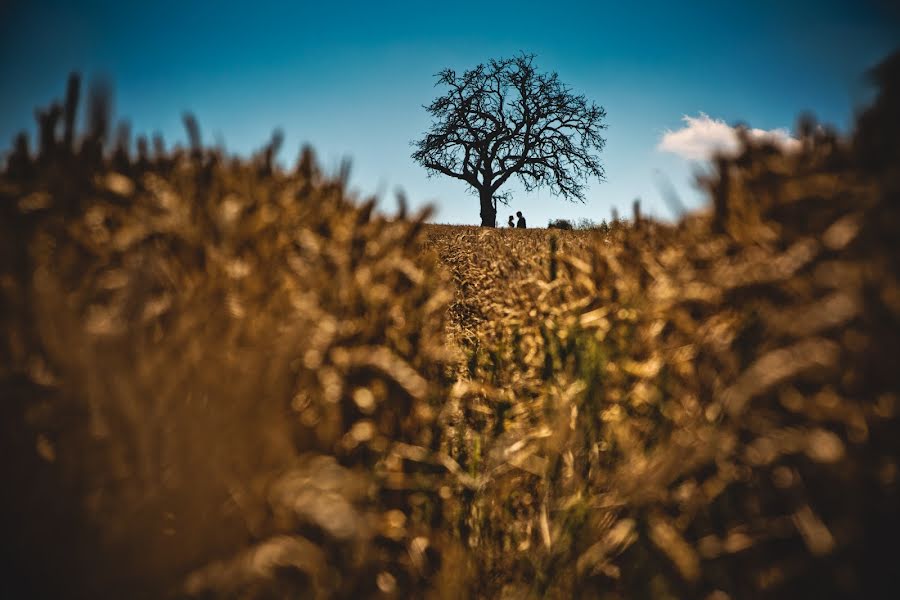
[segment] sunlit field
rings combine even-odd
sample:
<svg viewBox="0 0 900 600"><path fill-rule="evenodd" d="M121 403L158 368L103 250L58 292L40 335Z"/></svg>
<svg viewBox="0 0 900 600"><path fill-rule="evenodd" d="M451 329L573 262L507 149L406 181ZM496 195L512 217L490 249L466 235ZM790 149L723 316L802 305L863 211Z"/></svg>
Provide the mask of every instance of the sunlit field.
<svg viewBox="0 0 900 600"><path fill-rule="evenodd" d="M748 137L737 157L720 158L705 185L709 208L670 224L634 217L600 230L515 229L430 225L428 212L385 214L347 191L346 177L322 172L309 148L286 170L272 161L280 139L247 160L202 146L197 121L186 119L191 148L112 139L102 89L88 95L89 130L74 130L79 81L72 79L64 102L41 112L38 148L20 138L0 178L0 369L4 598L705 598L896 597L898 582L900 415L900 240L900 80L896 55L882 70L880 96L846 137L807 121L799 127L800 147L788 152Z"/></svg>

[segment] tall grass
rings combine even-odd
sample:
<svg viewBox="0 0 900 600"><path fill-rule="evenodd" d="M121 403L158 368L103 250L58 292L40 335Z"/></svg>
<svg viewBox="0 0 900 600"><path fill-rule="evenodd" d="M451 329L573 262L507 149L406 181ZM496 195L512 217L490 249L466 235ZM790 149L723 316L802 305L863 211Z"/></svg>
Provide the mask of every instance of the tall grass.
<svg viewBox="0 0 900 600"><path fill-rule="evenodd" d="M394 220L373 213L373 200L359 201L347 196L342 179L321 175L309 150L290 173L275 168L267 151L250 161L232 159L200 146L197 123L188 118L193 148L131 158L124 147L104 152L102 125L80 137L58 131L52 119L42 121L40 154L13 154L2 180L2 372L4 405L5 527L11 543L4 545L16 580L24 579L36 594L122 597L217 593L250 596L282 588L281 577L310 594L372 592L382 571L414 590L418 571L390 565L409 560L403 545L415 538L416 527L395 522L407 502L402 466L388 460L395 444L434 444L433 414L439 405L445 377L442 338L448 296L434 261L420 256L417 245L427 213ZM87 112L104 121L104 96L96 93Z"/></svg>
<svg viewBox="0 0 900 600"><path fill-rule="evenodd" d="M600 597L604 598L889 597L899 588L889 549L898 540L898 325L900 317L898 122L897 56L880 67L881 95L849 137L803 123L800 150L790 154L747 138L740 156L719 159L707 183L712 208L671 226L637 218L631 226L592 231L501 230L425 225L426 213L389 218L373 211L373 202L348 196L342 177L321 174L309 149L289 172L272 163L280 137L251 160L236 159L203 147L198 123L187 118L191 149L167 151L140 141L134 157L124 131L111 141L105 89L89 93L90 130L73 131L78 85L73 79L63 105L40 112L40 150L32 154L24 137L17 141L0 181L0 386L2 397L4 585L41 597Z"/></svg>

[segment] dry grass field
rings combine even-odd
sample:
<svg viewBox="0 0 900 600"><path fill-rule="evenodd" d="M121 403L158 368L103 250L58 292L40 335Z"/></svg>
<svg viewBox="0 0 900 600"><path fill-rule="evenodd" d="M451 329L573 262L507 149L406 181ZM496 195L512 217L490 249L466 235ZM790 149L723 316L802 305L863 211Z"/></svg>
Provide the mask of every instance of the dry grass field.
<svg viewBox="0 0 900 600"><path fill-rule="evenodd" d="M273 145L249 161L201 147L196 122L187 120L193 147L168 151L139 140L137 157L110 142L101 94L92 95L90 131L73 132L77 82L62 105L41 112L40 148L32 153L21 139L0 178L0 360L3 596L94 598L699 598L896 597L900 513L900 334L900 96L897 57L881 68L882 94L846 138L809 123L801 126L802 149L791 154L746 139L741 155L720 160L707 184L711 208L672 225L642 220L606 232L490 229L425 224L429 214L385 216L346 192L344 178L321 174L309 150L289 172L272 165Z"/></svg>

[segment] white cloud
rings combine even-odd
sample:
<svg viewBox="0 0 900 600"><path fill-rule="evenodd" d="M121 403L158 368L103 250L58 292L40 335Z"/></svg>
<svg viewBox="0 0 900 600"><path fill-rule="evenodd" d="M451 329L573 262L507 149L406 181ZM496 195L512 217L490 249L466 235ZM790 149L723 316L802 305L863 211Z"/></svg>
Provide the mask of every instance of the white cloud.
<svg viewBox="0 0 900 600"><path fill-rule="evenodd" d="M714 153L734 154L739 148L737 129L727 124L724 120L712 118L701 112L698 117L683 116L685 126L675 131L666 130L657 146L657 150L676 154L690 160L706 160L712 157ZM785 150L789 151L799 148L800 142L785 129L780 128L772 130L748 129L751 139L771 141Z"/></svg>

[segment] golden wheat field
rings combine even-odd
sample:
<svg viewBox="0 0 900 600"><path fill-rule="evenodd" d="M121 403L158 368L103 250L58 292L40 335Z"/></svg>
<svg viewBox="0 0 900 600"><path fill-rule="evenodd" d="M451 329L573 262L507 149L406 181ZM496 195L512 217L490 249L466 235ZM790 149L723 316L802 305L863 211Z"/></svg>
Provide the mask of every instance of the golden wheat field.
<svg viewBox="0 0 900 600"><path fill-rule="evenodd" d="M882 67L882 93L847 137L806 122L800 150L789 154L747 137L739 157L721 158L706 182L711 209L670 224L638 219L603 231L512 230L427 224L426 213L385 215L347 192L345 178L322 173L308 148L290 170L272 164L273 144L252 159L237 159L200 145L197 122L188 119L192 147L171 150L139 140L137 156L108 143L108 123L97 117L89 131L73 132L78 82L73 78L65 102L42 112L38 150L19 139L0 178L0 368L4 598L706 598L897 597L900 526L900 277L900 80L896 56ZM94 93L90 114L104 115L102 95Z"/></svg>

